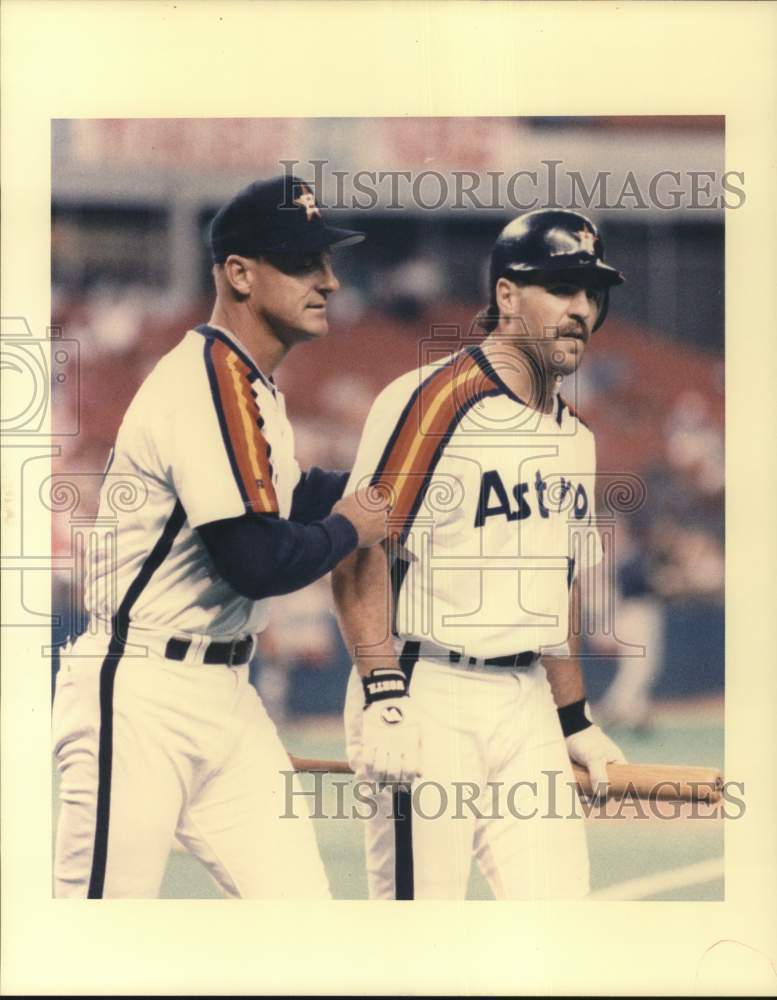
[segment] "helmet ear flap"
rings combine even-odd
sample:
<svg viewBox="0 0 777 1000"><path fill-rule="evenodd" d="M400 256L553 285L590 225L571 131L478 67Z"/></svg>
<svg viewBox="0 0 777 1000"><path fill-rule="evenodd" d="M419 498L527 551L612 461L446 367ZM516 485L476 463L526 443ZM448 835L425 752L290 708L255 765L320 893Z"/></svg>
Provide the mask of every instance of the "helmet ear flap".
<svg viewBox="0 0 777 1000"><path fill-rule="evenodd" d="M591 333L595 332L603 323L607 315L609 307L609 288L605 287L603 290L599 311L596 322L593 327Z"/></svg>

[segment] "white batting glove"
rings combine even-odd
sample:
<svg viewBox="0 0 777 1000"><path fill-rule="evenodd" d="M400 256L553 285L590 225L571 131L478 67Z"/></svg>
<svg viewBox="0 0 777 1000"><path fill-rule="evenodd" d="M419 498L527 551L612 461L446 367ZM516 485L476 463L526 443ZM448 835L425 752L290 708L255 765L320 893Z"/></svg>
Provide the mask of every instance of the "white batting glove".
<svg viewBox="0 0 777 1000"><path fill-rule="evenodd" d="M410 782L420 775L419 761L420 753L420 727L414 718L411 699L408 694L406 677L402 671L394 668L377 668L363 679L366 701L363 718L360 771L366 779L382 783L397 782Z"/></svg>
<svg viewBox="0 0 777 1000"><path fill-rule="evenodd" d="M593 797L598 798L606 798L609 782L607 767L608 763L626 763L626 759L621 750L597 725L593 724L587 703L584 699L559 709L559 715L569 756L572 761L585 767L589 771Z"/></svg>

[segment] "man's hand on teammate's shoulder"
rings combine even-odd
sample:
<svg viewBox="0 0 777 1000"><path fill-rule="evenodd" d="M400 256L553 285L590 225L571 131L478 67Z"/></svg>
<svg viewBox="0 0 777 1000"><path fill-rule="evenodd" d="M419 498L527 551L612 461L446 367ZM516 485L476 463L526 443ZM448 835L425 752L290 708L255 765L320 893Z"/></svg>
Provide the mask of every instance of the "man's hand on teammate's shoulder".
<svg viewBox="0 0 777 1000"><path fill-rule="evenodd" d="M363 719L361 755L358 764L359 776L379 782L410 782L420 775L420 727L414 716L412 701L408 694L407 679L399 668L384 667L375 669L362 679L365 692L365 706Z"/></svg>
<svg viewBox="0 0 777 1000"><path fill-rule="evenodd" d="M558 710L569 756L572 761L585 767L590 774L593 798L606 798L609 782L607 765L611 763L626 763L626 758L616 743L612 740L592 721L586 700L582 699Z"/></svg>
<svg viewBox="0 0 777 1000"><path fill-rule="evenodd" d="M368 548L383 540L388 532L388 518L392 506L369 487L359 490L340 499L332 509L332 514L338 514L348 519L356 530L358 537L358 547Z"/></svg>

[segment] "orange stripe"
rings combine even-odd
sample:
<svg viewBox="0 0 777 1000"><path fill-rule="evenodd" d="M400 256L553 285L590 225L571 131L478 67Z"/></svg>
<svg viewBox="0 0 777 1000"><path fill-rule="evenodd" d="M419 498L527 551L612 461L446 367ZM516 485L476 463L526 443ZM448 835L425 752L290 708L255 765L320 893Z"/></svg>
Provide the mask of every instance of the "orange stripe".
<svg viewBox="0 0 777 1000"><path fill-rule="evenodd" d="M267 452L267 444L257 424L260 414L258 406L247 381L248 369L235 353L229 353L227 362L231 375L234 389L240 404L238 410L245 441L252 445L246 452L247 461L264 510L272 509L275 499L272 484L272 472Z"/></svg>
<svg viewBox="0 0 777 1000"><path fill-rule="evenodd" d="M260 411L251 389L248 368L235 352L219 341L215 341L213 347L212 354L221 402L230 440L242 482L251 510L257 513L278 513L279 507L273 484L267 443L258 426Z"/></svg>
<svg viewBox="0 0 777 1000"><path fill-rule="evenodd" d="M400 471L418 439L432 432L431 428L424 429L424 417L428 415L437 395L447 390L454 375L452 367L445 367L422 388L411 410L408 414L386 462L386 468L389 475L395 476Z"/></svg>
<svg viewBox="0 0 777 1000"><path fill-rule="evenodd" d="M462 401L458 393L462 386L459 379L453 379L437 393L428 408L420 428L402 461L401 465L395 476L396 489L398 494L394 512L397 518L406 519L410 513L440 444L440 439L446 432L455 418L457 410Z"/></svg>
<svg viewBox="0 0 777 1000"><path fill-rule="evenodd" d="M407 416L378 481L394 492L394 506L391 517L403 523L411 513L433 463L442 439L454 422L458 412L480 392L496 388L495 384L484 374L474 358L467 355L461 361L443 369L423 387Z"/></svg>

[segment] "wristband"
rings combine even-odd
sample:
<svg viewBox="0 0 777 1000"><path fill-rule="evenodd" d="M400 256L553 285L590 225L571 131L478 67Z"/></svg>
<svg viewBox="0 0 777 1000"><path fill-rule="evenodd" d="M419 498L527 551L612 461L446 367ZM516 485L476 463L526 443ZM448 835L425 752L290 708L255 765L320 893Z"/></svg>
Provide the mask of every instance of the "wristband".
<svg viewBox="0 0 777 1000"><path fill-rule="evenodd" d="M408 683L404 673L400 670L395 668L376 668L366 677L362 678L365 694L365 707L377 701L407 696L408 692Z"/></svg>
<svg viewBox="0 0 777 1000"><path fill-rule="evenodd" d="M561 725L563 736L568 737L589 727L593 724L590 715L590 710L586 699L585 698L558 709L558 714Z"/></svg>

